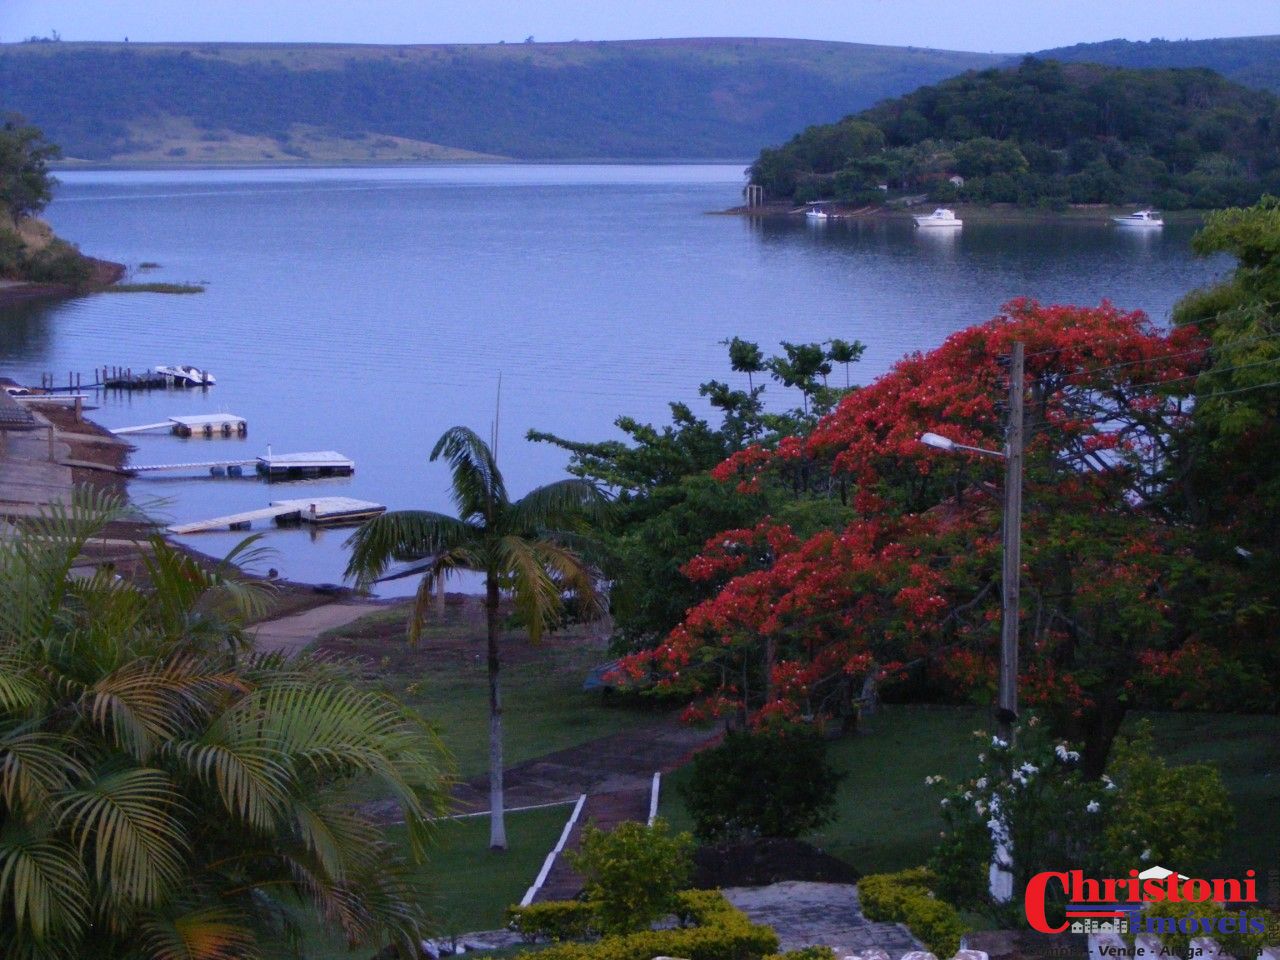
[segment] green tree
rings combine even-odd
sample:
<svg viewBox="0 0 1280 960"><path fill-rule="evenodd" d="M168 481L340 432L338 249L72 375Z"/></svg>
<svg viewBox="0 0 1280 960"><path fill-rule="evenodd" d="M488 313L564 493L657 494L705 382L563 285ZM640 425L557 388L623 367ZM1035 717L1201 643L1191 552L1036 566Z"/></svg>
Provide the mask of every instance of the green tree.
<svg viewBox="0 0 1280 960"><path fill-rule="evenodd" d="M120 579L104 567L88 578L71 574L88 543L124 514L114 500L82 497L0 541L0 955L12 959L226 960L292 954L307 913L354 944L413 943L424 931L421 897L408 864L385 840L378 825L348 804L340 789L354 780L376 780L398 803L418 855L424 852L430 817L443 811L445 757L438 741L418 717L388 697L356 688L345 665L253 652L240 631L243 616L261 605L262 595L236 579L229 564L210 571L156 537L146 546L142 584ZM252 558L246 542L228 561Z"/></svg>
<svg viewBox="0 0 1280 960"><path fill-rule="evenodd" d="M845 371L846 389L849 389L849 365L860 360L866 345L857 340L850 342L837 338L827 341L829 348L827 352L827 359L832 362L841 364Z"/></svg>
<svg viewBox="0 0 1280 960"><path fill-rule="evenodd" d="M593 571L567 543L578 538L586 523L601 516L604 500L594 484L573 478L538 487L519 500L511 501L490 447L471 430L457 425L444 433L429 456L432 462L443 456L451 469L451 492L458 517L429 511L388 512L363 524L348 541L353 551L345 574L365 588L378 579L393 561L416 561L425 564L409 626L409 641L417 643L437 585L460 572L476 572L484 576L487 626L487 662L489 697L489 765L491 820L490 847L501 851L507 845L504 816L502 703L500 693L500 609L503 592L509 594L519 617L535 643L560 620L567 596L587 616L601 608Z"/></svg>
<svg viewBox="0 0 1280 960"><path fill-rule="evenodd" d="M0 130L0 203L15 223L40 212L50 202L56 180L48 173L48 162L60 156L60 148L46 141L41 131L15 115L6 119Z"/></svg>

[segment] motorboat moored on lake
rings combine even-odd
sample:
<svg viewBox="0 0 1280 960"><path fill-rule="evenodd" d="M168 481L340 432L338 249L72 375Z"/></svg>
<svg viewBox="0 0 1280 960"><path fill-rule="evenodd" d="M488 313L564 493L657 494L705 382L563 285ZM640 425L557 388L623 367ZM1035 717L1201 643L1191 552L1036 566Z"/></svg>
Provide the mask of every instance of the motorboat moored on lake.
<svg viewBox="0 0 1280 960"><path fill-rule="evenodd" d="M153 371L162 377L168 382L175 386L188 387L205 387L214 385L216 381L215 377L209 372L190 365L157 365Z"/></svg>
<svg viewBox="0 0 1280 960"><path fill-rule="evenodd" d="M1116 224L1122 226L1151 227L1162 227L1164 223L1157 211L1149 209L1143 209L1122 217L1113 217L1112 221Z"/></svg>
<svg viewBox="0 0 1280 960"><path fill-rule="evenodd" d="M913 216L916 227L925 228L961 228L964 222L955 216L952 210L944 208L937 208L930 215Z"/></svg>

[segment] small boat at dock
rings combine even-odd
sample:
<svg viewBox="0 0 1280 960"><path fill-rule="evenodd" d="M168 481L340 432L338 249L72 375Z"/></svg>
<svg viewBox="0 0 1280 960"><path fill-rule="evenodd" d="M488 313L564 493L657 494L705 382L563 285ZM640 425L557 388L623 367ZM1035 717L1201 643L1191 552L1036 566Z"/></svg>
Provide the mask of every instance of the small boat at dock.
<svg viewBox="0 0 1280 960"><path fill-rule="evenodd" d="M1143 209L1122 217L1112 217L1112 222L1119 226L1147 228L1158 228L1164 226L1164 221L1155 210Z"/></svg>
<svg viewBox="0 0 1280 960"><path fill-rule="evenodd" d="M912 216L916 227L923 228L961 228L964 222L955 216L952 210L944 208L938 208L928 215Z"/></svg>
<svg viewBox="0 0 1280 960"><path fill-rule="evenodd" d="M165 380L167 384L182 387L206 387L216 384L216 379L209 371L200 369L190 365L157 365L154 369L154 373Z"/></svg>

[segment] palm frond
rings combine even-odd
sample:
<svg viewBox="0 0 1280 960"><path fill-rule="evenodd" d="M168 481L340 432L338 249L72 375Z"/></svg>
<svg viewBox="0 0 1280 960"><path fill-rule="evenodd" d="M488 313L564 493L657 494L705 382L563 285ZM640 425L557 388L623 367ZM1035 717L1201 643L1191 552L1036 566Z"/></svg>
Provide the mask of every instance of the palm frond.
<svg viewBox="0 0 1280 960"><path fill-rule="evenodd" d="M85 928L90 915L89 886L74 847L62 841L21 830L11 823L0 834L0 913L17 928L19 935L25 934L38 945L60 934L67 939L73 939Z"/></svg>
<svg viewBox="0 0 1280 960"><path fill-rule="evenodd" d="M580 479L566 479L536 488L511 505L506 517L508 532L527 534L548 530L585 524L597 524L606 513L608 500L594 483Z"/></svg>
<svg viewBox="0 0 1280 960"><path fill-rule="evenodd" d="M451 576L461 571L478 571L484 569L481 560L468 548L460 547L440 553L430 562L419 583L408 623L408 639L411 644L416 644L420 641L424 624L434 602L437 588Z"/></svg>
<svg viewBox="0 0 1280 960"><path fill-rule="evenodd" d="M260 955L256 947L256 938L234 911L224 908L204 908L178 914L155 916L142 923L142 938L147 957L151 960L249 960Z"/></svg>
<svg viewBox="0 0 1280 960"><path fill-rule="evenodd" d="M224 809L232 816L258 830L269 831L285 807L292 771L286 759L280 757L279 752L249 730L219 730L207 735L204 741L174 743L168 748L201 782L214 788ZM211 739L220 734L226 738L220 742Z"/></svg>
<svg viewBox="0 0 1280 960"><path fill-rule="evenodd" d="M447 515L429 511L392 511L371 519L359 527L346 543L353 549L344 576L355 579L359 587L366 588L382 575L393 561L407 561L427 559L445 551L461 547L476 538L478 532L469 523Z"/></svg>
<svg viewBox="0 0 1280 960"><path fill-rule="evenodd" d="M504 482L489 446L472 429L456 425L445 432L434 447L430 457L432 463L443 455L450 466L452 476L451 493L459 514L465 521L482 517L490 521L509 503Z"/></svg>
<svg viewBox="0 0 1280 960"><path fill-rule="evenodd" d="M511 535L500 538L495 547L501 572L512 579L512 593L514 605L533 642L539 642L545 629L556 622L563 607L560 589L545 568L533 543L519 536Z"/></svg>
<svg viewBox="0 0 1280 960"><path fill-rule="evenodd" d="M560 543L549 540L541 540L534 544L535 553L558 585L561 592L574 598L582 617L588 621L603 615L606 611L605 601L597 586L595 573L583 560L579 554Z"/></svg>
<svg viewBox="0 0 1280 960"><path fill-rule="evenodd" d="M61 828L66 829L82 853L92 846L95 876L115 903L154 904L173 891L182 875L187 841L181 824L174 815L182 800L164 771L141 768L108 773L82 787L65 792L53 806L54 818Z"/></svg>
<svg viewBox="0 0 1280 960"><path fill-rule="evenodd" d="M73 782L88 775L88 771L71 752L75 741L68 737L43 731L17 729L0 731L0 795L9 817L20 811L28 814L44 808L56 793L71 786Z"/></svg>

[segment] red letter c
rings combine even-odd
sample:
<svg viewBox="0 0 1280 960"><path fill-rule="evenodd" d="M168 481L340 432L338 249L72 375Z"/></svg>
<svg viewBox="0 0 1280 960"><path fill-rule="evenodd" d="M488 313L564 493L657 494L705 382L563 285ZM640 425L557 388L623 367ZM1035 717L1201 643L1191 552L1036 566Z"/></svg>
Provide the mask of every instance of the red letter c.
<svg viewBox="0 0 1280 960"><path fill-rule="evenodd" d="M1049 927L1045 911L1045 895L1048 882L1055 878L1062 883L1064 891L1068 889L1069 875L1064 872L1042 872L1032 877L1027 886L1024 897L1025 913L1030 926L1035 930L1042 933L1061 933L1067 929L1066 922L1056 928Z"/></svg>

